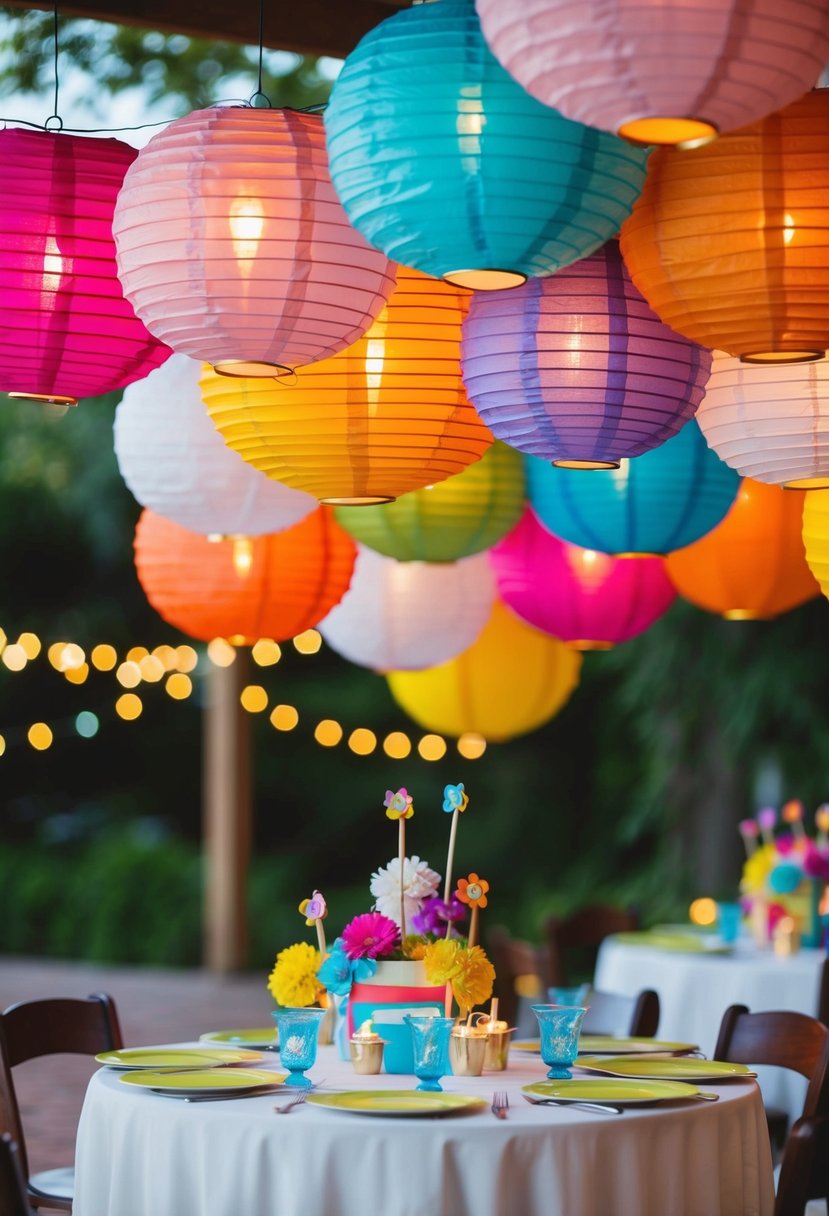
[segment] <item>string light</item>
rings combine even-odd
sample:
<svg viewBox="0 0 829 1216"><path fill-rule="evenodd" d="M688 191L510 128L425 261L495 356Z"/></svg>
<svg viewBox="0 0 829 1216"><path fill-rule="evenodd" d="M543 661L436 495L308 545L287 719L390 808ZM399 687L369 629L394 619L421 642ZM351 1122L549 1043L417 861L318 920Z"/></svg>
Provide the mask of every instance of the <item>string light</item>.
<svg viewBox="0 0 829 1216"><path fill-rule="evenodd" d="M28 660L35 660L41 652L42 646L40 639L33 632L24 632L18 637L17 644L22 647ZM3 636L5 641L5 634Z"/></svg>
<svg viewBox="0 0 829 1216"><path fill-rule="evenodd" d="M213 664L220 667L228 667L234 662L236 655L236 650L228 641L222 638L214 638L208 643L207 650L208 657Z"/></svg>
<svg viewBox="0 0 829 1216"><path fill-rule="evenodd" d="M348 746L356 755L368 755L374 752L377 745L377 739L375 733L366 728L356 728L351 733L348 740Z"/></svg>
<svg viewBox="0 0 829 1216"><path fill-rule="evenodd" d="M465 733L459 737L456 744L458 753L464 758L472 760L480 758L485 752L487 745L485 738L477 733Z"/></svg>
<svg viewBox="0 0 829 1216"><path fill-rule="evenodd" d="M447 750L447 745L445 740L441 736L433 734L429 734L422 737L418 744L418 752L422 759L428 761L436 761L442 759Z"/></svg>
<svg viewBox="0 0 829 1216"><path fill-rule="evenodd" d="M176 647L177 666L179 671L183 673L188 673L196 668L198 661L198 655L194 648L188 645L184 644Z"/></svg>
<svg viewBox="0 0 829 1216"><path fill-rule="evenodd" d="M383 749L386 755L393 759L404 759L410 755L412 747L410 739L402 732L391 732L384 740L383 745Z"/></svg>
<svg viewBox="0 0 829 1216"><path fill-rule="evenodd" d="M140 664L141 660L148 656L149 650L143 646L134 646L126 653L126 661Z"/></svg>
<svg viewBox="0 0 829 1216"><path fill-rule="evenodd" d="M140 660L138 665L141 677L144 681L151 683L159 682L165 676L165 669L164 665L158 657L149 653Z"/></svg>
<svg viewBox="0 0 829 1216"><path fill-rule="evenodd" d="M245 710L251 713L258 713L262 712L267 708L268 702L268 695L265 689L260 685L247 685L242 691L240 695L240 703Z"/></svg>
<svg viewBox="0 0 829 1216"><path fill-rule="evenodd" d="M270 666L278 663L281 658L282 652L280 647L276 642L271 639L259 639L253 646L251 652L251 656L254 662L260 666Z"/></svg>
<svg viewBox="0 0 829 1216"><path fill-rule="evenodd" d="M169 696L175 700L183 700L190 696L193 686L189 676L181 672L177 672L169 676L165 685L165 690Z"/></svg>
<svg viewBox="0 0 829 1216"><path fill-rule="evenodd" d="M30 726L27 733L27 737L30 744L35 750L42 751L48 749L51 745L53 741L53 733L50 727L44 722L36 722Z"/></svg>
<svg viewBox="0 0 829 1216"><path fill-rule="evenodd" d="M137 663L133 661L128 660L120 664L116 672L116 678L121 685L126 688L133 688L138 686L141 681L141 672Z"/></svg>
<svg viewBox="0 0 829 1216"><path fill-rule="evenodd" d="M115 666L117 662L117 652L111 645L102 643L95 646L91 653L91 661L93 666L98 670L104 672L112 670Z"/></svg>
<svg viewBox="0 0 829 1216"><path fill-rule="evenodd" d="M143 710L143 703L140 697L133 693L125 693L118 698L115 704L115 709L118 716L128 721L134 720L140 716Z"/></svg>
<svg viewBox="0 0 829 1216"><path fill-rule="evenodd" d="M9 670L17 672L24 669L28 660L27 655L23 647L18 644L10 644L5 647L2 654L2 662Z"/></svg>
<svg viewBox="0 0 829 1216"><path fill-rule="evenodd" d="M311 628L293 638L293 644L295 648L300 654L309 655L316 653L320 650L322 643L322 638L319 632L315 629Z"/></svg>
<svg viewBox="0 0 829 1216"><path fill-rule="evenodd" d="M343 734L343 730L339 723L330 719L325 719L318 723L314 733L314 737L319 744L326 747L334 747L341 741Z"/></svg>
<svg viewBox="0 0 829 1216"><path fill-rule="evenodd" d="M63 671L63 675L67 681L73 684L80 685L85 682L89 674L89 665L85 662L78 666L73 666L68 668Z"/></svg>
<svg viewBox="0 0 829 1216"><path fill-rule="evenodd" d="M280 704L275 707L270 716L270 721L274 728L281 731L289 731L294 729L297 725L299 721L299 714L295 707L287 704Z"/></svg>
<svg viewBox="0 0 829 1216"><path fill-rule="evenodd" d="M75 717L75 728L78 734L84 738L92 738L98 733L100 724L98 716L90 711L82 711Z"/></svg>

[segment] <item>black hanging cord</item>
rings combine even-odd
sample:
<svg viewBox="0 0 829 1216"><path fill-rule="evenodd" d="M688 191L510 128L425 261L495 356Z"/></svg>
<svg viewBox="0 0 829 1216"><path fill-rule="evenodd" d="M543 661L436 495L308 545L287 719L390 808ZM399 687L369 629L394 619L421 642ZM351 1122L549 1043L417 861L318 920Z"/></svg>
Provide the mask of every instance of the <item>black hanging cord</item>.
<svg viewBox="0 0 829 1216"><path fill-rule="evenodd" d="M264 12L265 0L259 0L258 57L258 65L257 86L256 90L250 98L248 104L253 107L258 98L262 98L269 109L272 103L262 89L263 73L264 31Z"/></svg>
<svg viewBox="0 0 829 1216"><path fill-rule="evenodd" d="M59 51L58 28L58 0L54 0L53 13L53 58L54 92L53 112L46 120L44 127L48 130L56 130L60 131L63 127L63 121L58 113L59 91L59 74L58 65Z"/></svg>

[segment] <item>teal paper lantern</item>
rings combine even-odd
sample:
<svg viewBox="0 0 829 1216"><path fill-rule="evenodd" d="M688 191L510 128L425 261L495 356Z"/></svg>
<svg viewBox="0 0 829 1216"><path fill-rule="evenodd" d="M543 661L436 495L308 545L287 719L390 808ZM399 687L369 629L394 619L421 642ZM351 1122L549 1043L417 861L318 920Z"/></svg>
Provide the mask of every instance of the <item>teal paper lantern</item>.
<svg viewBox="0 0 829 1216"><path fill-rule="evenodd" d="M725 517L737 494L741 478L708 447L696 421L691 419L677 434L662 445L636 458L622 460L619 469L585 471L556 468L535 457L524 457L530 503L543 525L558 537L585 548L613 554L636 553L663 555L688 545L710 531Z"/></svg>
<svg viewBox="0 0 829 1216"><path fill-rule="evenodd" d="M548 275L590 253L617 232L643 187L648 152L605 132L569 120L532 98L499 64L484 41L473 0L442 0L402 10L369 31L345 62L325 114L331 177L350 220L369 242L400 263L479 291L515 286L532 276Z"/></svg>

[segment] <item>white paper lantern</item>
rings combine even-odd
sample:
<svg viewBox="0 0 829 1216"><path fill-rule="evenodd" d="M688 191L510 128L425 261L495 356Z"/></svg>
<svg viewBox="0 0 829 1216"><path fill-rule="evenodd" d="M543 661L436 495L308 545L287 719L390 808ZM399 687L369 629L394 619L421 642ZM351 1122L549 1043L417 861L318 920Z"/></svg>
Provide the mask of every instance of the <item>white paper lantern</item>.
<svg viewBox="0 0 829 1216"><path fill-rule="evenodd" d="M495 594L495 581L486 552L452 563L400 562L360 546L349 591L318 627L328 645L351 662L377 670L422 670L457 656L473 643L490 617Z"/></svg>
<svg viewBox="0 0 829 1216"><path fill-rule="evenodd" d="M115 452L121 474L138 503L189 530L204 534L255 536L284 530L309 514L318 504L311 495L290 488L258 471L225 445L205 409L198 384L202 364L183 355L173 355L163 366L127 388L116 411L114 427Z"/></svg>

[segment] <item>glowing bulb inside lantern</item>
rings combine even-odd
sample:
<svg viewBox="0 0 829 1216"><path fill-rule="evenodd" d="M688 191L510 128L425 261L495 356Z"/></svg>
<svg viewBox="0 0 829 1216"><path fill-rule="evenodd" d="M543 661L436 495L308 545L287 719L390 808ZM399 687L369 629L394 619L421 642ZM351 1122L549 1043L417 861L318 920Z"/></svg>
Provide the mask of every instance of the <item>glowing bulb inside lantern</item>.
<svg viewBox="0 0 829 1216"><path fill-rule="evenodd" d="M790 244L795 234L795 227L794 220L791 214L787 213L784 216L783 227L784 225L783 238L785 244Z"/></svg>
<svg viewBox="0 0 829 1216"><path fill-rule="evenodd" d="M264 228L264 210L260 199L237 197L230 205L229 225L236 259L240 264L239 270L246 278L251 272L250 262L255 258Z"/></svg>
<svg viewBox="0 0 829 1216"><path fill-rule="evenodd" d="M241 579L246 579L250 573L253 562L253 543L251 538L246 536L235 536L233 540L233 563L236 574Z"/></svg>

